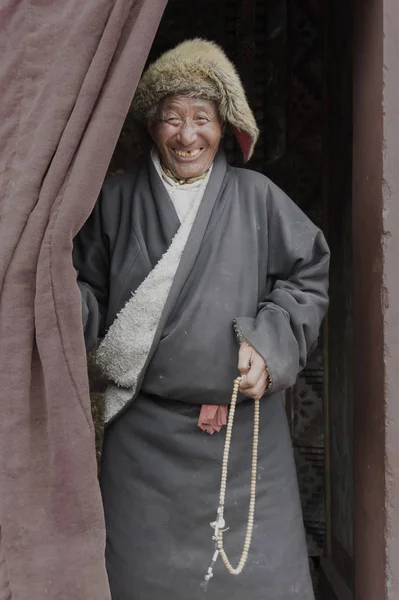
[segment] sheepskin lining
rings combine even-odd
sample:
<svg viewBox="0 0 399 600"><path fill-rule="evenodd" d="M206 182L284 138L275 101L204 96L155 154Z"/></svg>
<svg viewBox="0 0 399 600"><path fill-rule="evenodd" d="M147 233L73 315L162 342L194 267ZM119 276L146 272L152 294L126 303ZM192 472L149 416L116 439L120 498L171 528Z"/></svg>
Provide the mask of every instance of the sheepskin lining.
<svg viewBox="0 0 399 600"><path fill-rule="evenodd" d="M197 196L172 241L167 251L134 293L117 316L100 345L96 353L96 362L110 381L105 394L105 422L109 422L129 402L134 398L139 380L147 361L162 313L186 244L199 208L209 176L199 190Z"/></svg>

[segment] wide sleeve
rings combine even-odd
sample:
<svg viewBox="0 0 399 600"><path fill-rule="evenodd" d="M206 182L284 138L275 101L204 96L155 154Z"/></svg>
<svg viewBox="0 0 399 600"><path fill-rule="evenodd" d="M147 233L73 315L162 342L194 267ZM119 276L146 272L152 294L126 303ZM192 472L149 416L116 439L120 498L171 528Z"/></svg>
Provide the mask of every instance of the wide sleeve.
<svg viewBox="0 0 399 600"><path fill-rule="evenodd" d="M268 247L269 251L267 276L268 288L265 298L259 303L256 318L238 317L235 321L235 326L238 336L247 340L263 357L267 365L271 379L271 392L281 391L293 385L300 370L305 366L308 354L316 347L320 326L328 306L328 286L329 250L323 234L285 194L272 184L267 193Z"/></svg>
<svg viewBox="0 0 399 600"><path fill-rule="evenodd" d="M86 347L88 351L95 346L104 329L108 309L109 289L109 272L110 258L109 241L103 229L101 194L92 213L74 240L73 255L73 262L78 274L77 282L81 293L82 303L82 317Z"/></svg>

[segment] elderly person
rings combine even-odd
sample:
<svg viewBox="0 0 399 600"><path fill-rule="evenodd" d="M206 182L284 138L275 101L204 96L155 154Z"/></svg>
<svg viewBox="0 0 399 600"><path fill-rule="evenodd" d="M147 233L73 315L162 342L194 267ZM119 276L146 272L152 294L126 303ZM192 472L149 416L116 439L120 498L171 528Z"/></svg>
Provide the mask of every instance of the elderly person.
<svg viewBox="0 0 399 600"><path fill-rule="evenodd" d="M206 596L210 600L313 600L313 596L291 443L281 392L293 385L318 337L319 328L326 309L329 254L323 235L289 198L262 174L228 166L220 144L225 126L233 129L246 160L251 156L259 133L235 68L217 45L201 40L191 40L162 55L143 75L132 106L133 116L153 145L142 166L106 181L94 211L75 241L74 256L82 298L85 337L88 349L98 344L97 361L110 381L105 396L107 425L102 456L101 481L107 531L106 561L113 600L198 600ZM210 524L216 518L228 408L236 375L242 374L229 457L225 518L224 547L233 564L241 556L248 520L254 404L260 406L255 519L247 563L241 575L232 577L220 558L214 563L207 591L201 586L215 550Z"/></svg>

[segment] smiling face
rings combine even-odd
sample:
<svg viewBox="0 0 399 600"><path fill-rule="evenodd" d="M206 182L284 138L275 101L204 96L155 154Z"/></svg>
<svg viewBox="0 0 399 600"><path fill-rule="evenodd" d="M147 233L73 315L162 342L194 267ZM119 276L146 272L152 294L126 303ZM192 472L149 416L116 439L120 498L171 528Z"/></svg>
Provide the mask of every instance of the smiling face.
<svg viewBox="0 0 399 600"><path fill-rule="evenodd" d="M213 161L218 149L222 133L222 128L215 101L206 100L184 96L173 96L165 99L161 104L155 118L149 125L149 132L159 152L162 165L170 171L176 178L186 180L198 177L208 170Z"/></svg>

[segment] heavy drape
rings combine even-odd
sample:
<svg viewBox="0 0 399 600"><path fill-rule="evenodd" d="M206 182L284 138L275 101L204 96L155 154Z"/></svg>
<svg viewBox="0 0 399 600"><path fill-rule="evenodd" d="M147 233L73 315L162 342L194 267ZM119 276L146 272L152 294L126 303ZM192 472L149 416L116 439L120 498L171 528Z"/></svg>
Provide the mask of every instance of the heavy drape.
<svg viewBox="0 0 399 600"><path fill-rule="evenodd" d="M105 600L110 598L104 563L105 538L102 507L97 480L93 426L91 419L81 316L81 302L71 258L72 240L92 210L165 5L167 0L68 0L60 3L49 0L2 0L0 14L0 344L0 600Z"/></svg>

